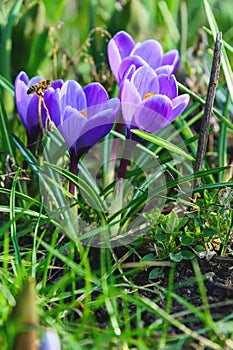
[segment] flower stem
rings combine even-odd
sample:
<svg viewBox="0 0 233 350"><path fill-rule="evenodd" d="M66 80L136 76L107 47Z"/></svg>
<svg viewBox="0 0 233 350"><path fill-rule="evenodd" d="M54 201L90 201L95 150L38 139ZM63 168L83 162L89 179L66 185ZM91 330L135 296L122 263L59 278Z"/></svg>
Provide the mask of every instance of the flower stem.
<svg viewBox="0 0 233 350"><path fill-rule="evenodd" d="M119 138L114 138L113 140L111 152L110 157L110 161L108 164L106 171L104 175L104 187L106 187L114 181L115 168L119 150L122 140ZM124 127L123 121L116 124L116 131L119 133L123 134L123 125Z"/></svg>
<svg viewBox="0 0 233 350"><path fill-rule="evenodd" d="M134 147L136 146L131 142L126 142L126 143L122 157L119 168L118 174L118 178L120 179L125 177L125 175L128 163L129 163L130 157Z"/></svg>
<svg viewBox="0 0 233 350"><path fill-rule="evenodd" d="M69 171L75 175L77 174L77 170L78 162L79 159L78 158L71 155L71 160L70 164ZM74 197L76 192L76 187L74 183L70 180L69 183L69 191Z"/></svg>
<svg viewBox="0 0 233 350"><path fill-rule="evenodd" d="M131 154L135 146L135 144L128 140L126 140L126 142L122 157L120 164L118 173L118 177L116 180L116 184L115 189L114 198L111 205L110 212L112 214L116 213L122 209L123 205L123 200L124 184L126 180L124 180L125 175L127 166L129 162ZM112 236L116 236L118 234L120 227L120 222L122 214L120 213L114 220L113 224L114 224L112 228L111 227L111 232Z"/></svg>

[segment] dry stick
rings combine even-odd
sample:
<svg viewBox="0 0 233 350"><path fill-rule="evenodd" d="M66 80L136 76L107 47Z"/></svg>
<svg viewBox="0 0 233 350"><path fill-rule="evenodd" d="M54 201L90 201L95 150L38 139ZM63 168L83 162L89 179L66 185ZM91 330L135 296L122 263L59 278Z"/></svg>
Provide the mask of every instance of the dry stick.
<svg viewBox="0 0 233 350"><path fill-rule="evenodd" d="M221 56L222 40L222 32L216 35L216 40L215 44L214 53L210 78L207 95L204 111L204 113L201 124L199 136L197 153L196 157L196 161L194 164L194 171L197 172L202 168L208 140L208 135L210 122L216 90L216 88L219 76ZM200 178L194 179L194 187L199 187L200 183Z"/></svg>

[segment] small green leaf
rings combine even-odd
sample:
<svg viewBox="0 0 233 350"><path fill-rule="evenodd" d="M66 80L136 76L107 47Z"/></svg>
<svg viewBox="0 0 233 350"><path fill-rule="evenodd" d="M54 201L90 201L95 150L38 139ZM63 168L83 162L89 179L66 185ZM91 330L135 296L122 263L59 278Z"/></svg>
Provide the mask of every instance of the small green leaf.
<svg viewBox="0 0 233 350"><path fill-rule="evenodd" d="M194 223L195 227L201 227L202 226L202 222L201 219L196 216L194 218Z"/></svg>
<svg viewBox="0 0 233 350"><path fill-rule="evenodd" d="M192 251L186 250L182 250L181 253L183 259L186 260L190 260L194 258L195 256L195 255Z"/></svg>
<svg viewBox="0 0 233 350"><path fill-rule="evenodd" d="M147 254L140 260L143 261L155 261L155 257L154 254L150 253L151 254Z"/></svg>
<svg viewBox="0 0 233 350"><path fill-rule="evenodd" d="M206 252L205 248L202 245L198 244L200 245L196 245L196 246L191 248L200 259L202 259L206 257Z"/></svg>
<svg viewBox="0 0 233 350"><path fill-rule="evenodd" d="M213 237L217 235L218 235L218 230L216 230L212 228L205 228L202 232L202 234L206 237Z"/></svg>
<svg viewBox="0 0 233 350"><path fill-rule="evenodd" d="M184 227L188 220L189 220L188 217L184 217L180 219L179 218L179 222L177 227L176 228L177 230Z"/></svg>
<svg viewBox="0 0 233 350"><path fill-rule="evenodd" d="M166 232L174 232L179 224L179 220L178 216L176 212L172 210L167 216L166 219Z"/></svg>
<svg viewBox="0 0 233 350"><path fill-rule="evenodd" d="M172 261L179 262L183 259L183 257L181 253L181 252L176 253L172 252L168 254L170 255L169 256Z"/></svg>
<svg viewBox="0 0 233 350"><path fill-rule="evenodd" d="M163 277L164 277L164 272L160 269L162 268L155 268L150 272L149 277L149 279L157 279Z"/></svg>
<svg viewBox="0 0 233 350"><path fill-rule="evenodd" d="M157 233L156 237L159 242L167 242L168 238L168 234L164 233Z"/></svg>
<svg viewBox="0 0 233 350"><path fill-rule="evenodd" d="M185 236L187 235L183 236L182 236L179 238L182 245L185 246L190 245L194 242L194 238L189 236Z"/></svg>

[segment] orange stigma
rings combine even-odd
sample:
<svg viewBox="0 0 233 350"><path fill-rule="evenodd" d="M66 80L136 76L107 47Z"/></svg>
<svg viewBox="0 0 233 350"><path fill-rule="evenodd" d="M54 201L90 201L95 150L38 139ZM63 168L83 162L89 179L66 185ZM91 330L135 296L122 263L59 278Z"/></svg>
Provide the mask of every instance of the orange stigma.
<svg viewBox="0 0 233 350"><path fill-rule="evenodd" d="M83 116L87 118L88 116L86 111L85 110L81 110L80 112Z"/></svg>
<svg viewBox="0 0 233 350"><path fill-rule="evenodd" d="M152 93L146 93L144 96L144 100L145 100L150 97L156 95Z"/></svg>

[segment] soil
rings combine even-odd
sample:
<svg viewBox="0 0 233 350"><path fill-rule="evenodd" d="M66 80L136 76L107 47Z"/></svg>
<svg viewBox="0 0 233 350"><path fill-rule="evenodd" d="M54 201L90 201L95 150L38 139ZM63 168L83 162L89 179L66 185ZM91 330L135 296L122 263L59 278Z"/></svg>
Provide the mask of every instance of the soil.
<svg viewBox="0 0 233 350"><path fill-rule="evenodd" d="M215 321L220 320L226 316L233 314L233 258L222 258L217 256L208 261L205 259L199 259L198 262L203 278L209 305L212 317ZM174 280L174 287L173 291L180 296L196 307L203 308L203 303L196 280L195 274L190 260L184 260L176 264ZM141 287L146 286L145 291L140 287L140 294L155 302L160 308L165 309L166 299L163 297L158 298L159 293L155 293L156 287L160 287L167 288L169 279L170 267L163 267L163 276L155 280L149 278L150 273L153 268L147 268L128 278L136 285ZM108 320L107 312L103 307L95 314L100 327L106 327ZM190 319L185 322L186 326L194 330L200 329L203 325L202 321L196 318L196 321L187 311L187 315ZM156 318L155 314L151 312L144 312L142 317L143 327L148 326L154 322ZM188 310L173 297L171 310L171 314L176 314ZM93 268L97 266L98 253L95 251L94 256L92 260ZM135 314L135 305L131 305L131 312Z"/></svg>

